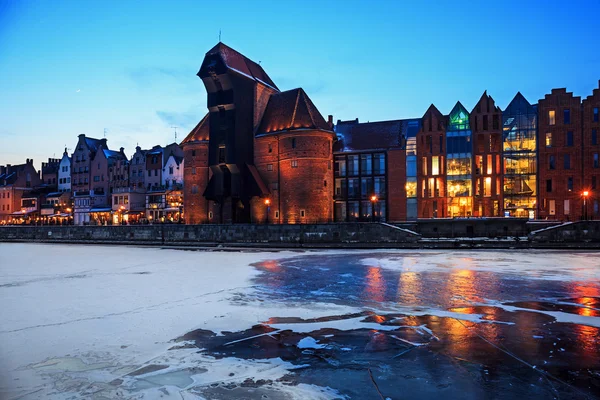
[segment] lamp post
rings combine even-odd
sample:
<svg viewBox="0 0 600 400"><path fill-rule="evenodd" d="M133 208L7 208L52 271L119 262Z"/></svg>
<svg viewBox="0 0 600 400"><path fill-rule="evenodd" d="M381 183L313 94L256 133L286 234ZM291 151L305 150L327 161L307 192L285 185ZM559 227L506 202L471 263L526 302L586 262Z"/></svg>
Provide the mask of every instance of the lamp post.
<svg viewBox="0 0 600 400"><path fill-rule="evenodd" d="M270 204L270 199L266 198L264 202L266 206L267 211L266 214L266 224L270 223L269 222Z"/></svg>
<svg viewBox="0 0 600 400"><path fill-rule="evenodd" d="M589 191L585 190L582 194L583 198L583 204L584 220L586 220L588 219L587 206L587 199L589 195Z"/></svg>
<svg viewBox="0 0 600 400"><path fill-rule="evenodd" d="M372 210L371 217L371 221L374 222L374 218L375 210L378 199L376 195L372 195L370 199L372 203Z"/></svg>

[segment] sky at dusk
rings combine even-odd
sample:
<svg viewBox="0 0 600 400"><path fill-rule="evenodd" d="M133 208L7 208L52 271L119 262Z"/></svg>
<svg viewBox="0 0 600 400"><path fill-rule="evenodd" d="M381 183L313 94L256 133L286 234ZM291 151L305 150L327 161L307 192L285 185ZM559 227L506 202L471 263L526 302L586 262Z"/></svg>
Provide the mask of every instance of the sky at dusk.
<svg viewBox="0 0 600 400"><path fill-rule="evenodd" d="M144 148L174 142L173 126L177 126L179 142L206 112L206 91L196 75L205 53L218 42L221 29L223 42L262 65L282 91L302 86L324 116L333 114L335 120L359 118L362 122L392 119L421 117L432 102L447 114L458 99L470 110L486 88L503 110L519 90L533 104L553 87L564 87L585 98L597 86L600 78L600 1L489 2L337 1L155 1L0 1L0 164L24 162L26 158L34 158L37 168L45 158L62 155L65 145L72 150L80 133L99 138L106 135L110 149L123 146L130 157L137 143Z"/></svg>

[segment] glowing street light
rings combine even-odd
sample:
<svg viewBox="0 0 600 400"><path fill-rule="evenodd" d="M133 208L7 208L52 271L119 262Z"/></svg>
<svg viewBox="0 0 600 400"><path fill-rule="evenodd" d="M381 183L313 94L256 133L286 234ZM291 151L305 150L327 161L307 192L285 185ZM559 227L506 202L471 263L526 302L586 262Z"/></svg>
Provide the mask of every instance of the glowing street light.
<svg viewBox="0 0 600 400"><path fill-rule="evenodd" d="M271 202L269 198L266 198L264 202L267 208L266 217L266 224L270 223L269 222L269 220L270 206Z"/></svg>
<svg viewBox="0 0 600 400"><path fill-rule="evenodd" d="M374 219L375 210L378 199L376 195L372 195L370 199L370 200L372 203L372 208L371 219L373 223Z"/></svg>
<svg viewBox="0 0 600 400"><path fill-rule="evenodd" d="M583 198L583 199L584 219L587 220L588 219L587 206L587 198L588 198L590 193L588 190L584 190L582 194Z"/></svg>

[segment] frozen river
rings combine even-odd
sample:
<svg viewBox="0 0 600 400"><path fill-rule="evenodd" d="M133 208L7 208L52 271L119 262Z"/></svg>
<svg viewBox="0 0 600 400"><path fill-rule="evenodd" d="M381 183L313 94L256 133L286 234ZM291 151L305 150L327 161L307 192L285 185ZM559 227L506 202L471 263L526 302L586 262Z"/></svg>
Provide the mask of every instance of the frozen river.
<svg viewBox="0 0 600 400"><path fill-rule="evenodd" d="M79 245L0 244L0 399L74 398L253 399L378 399L499 398L579 399L600 398L600 252L520 251L414 251L209 252Z"/></svg>

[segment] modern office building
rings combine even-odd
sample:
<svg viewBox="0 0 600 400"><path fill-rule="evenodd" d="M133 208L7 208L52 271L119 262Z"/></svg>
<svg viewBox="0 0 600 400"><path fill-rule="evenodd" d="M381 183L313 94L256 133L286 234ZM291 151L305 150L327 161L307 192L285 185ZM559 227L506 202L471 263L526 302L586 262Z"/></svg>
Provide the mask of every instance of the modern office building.
<svg viewBox="0 0 600 400"><path fill-rule="evenodd" d="M502 114L503 128L503 162L504 166L503 173L504 182L503 189L503 211L505 217L522 217L532 219L537 218L538 194L537 165L537 123L538 119L536 106L530 104L519 91Z"/></svg>

